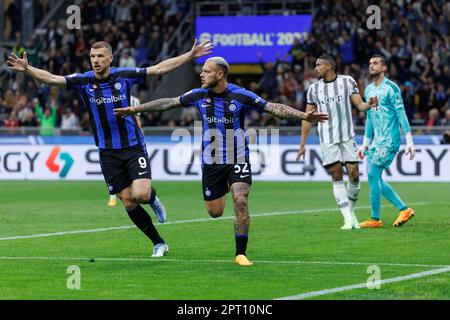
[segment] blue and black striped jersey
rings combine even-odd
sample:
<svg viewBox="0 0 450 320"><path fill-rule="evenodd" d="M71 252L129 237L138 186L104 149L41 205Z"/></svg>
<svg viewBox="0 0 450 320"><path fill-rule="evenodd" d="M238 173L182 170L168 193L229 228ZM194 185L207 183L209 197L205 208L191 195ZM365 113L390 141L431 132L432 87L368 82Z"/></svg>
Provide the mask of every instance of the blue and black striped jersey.
<svg viewBox="0 0 450 320"><path fill-rule="evenodd" d="M76 91L80 97L89 114L91 127L93 131L96 145L102 149L119 149L137 145L144 145L144 139L134 116L128 116L124 118L118 117L114 115L113 109L116 108L126 107L131 105L131 90L133 84L144 84L146 76L146 68L111 68L109 76L105 79L100 80L96 79L92 70L82 74L78 73L65 76L67 83L67 89Z"/></svg>
<svg viewBox="0 0 450 320"><path fill-rule="evenodd" d="M195 106L200 113L202 120L203 127L202 134L202 164L233 164L247 162L249 161L248 136L245 135L244 121L247 114L251 109L255 110L262 111L267 103L266 101L254 93L236 85L232 84L228 84L227 88L223 93L217 94L211 90L202 88L194 89L180 96L180 102L185 107Z"/></svg>

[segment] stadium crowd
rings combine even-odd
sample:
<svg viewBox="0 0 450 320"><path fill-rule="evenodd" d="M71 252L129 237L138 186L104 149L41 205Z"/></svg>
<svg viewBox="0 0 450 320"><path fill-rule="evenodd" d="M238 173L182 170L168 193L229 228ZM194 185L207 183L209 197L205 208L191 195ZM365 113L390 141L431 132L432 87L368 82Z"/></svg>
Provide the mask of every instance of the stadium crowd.
<svg viewBox="0 0 450 320"><path fill-rule="evenodd" d="M366 25L368 1L316 0L311 31L304 39L296 39L287 55L279 57L277 61L263 63L260 55L262 72L257 80L244 75L231 75L230 80L249 89L274 102L281 102L303 110L307 104L305 95L310 84L317 81L314 69L315 58L325 52L337 57L338 73L351 74L358 82L361 93L368 82L367 62L372 54L381 54L386 57L389 68L389 77L398 83L401 88L407 115L412 125L422 125L430 127L441 125L450 125L450 21L450 3L444 0L421 1L417 0L404 1L390 0L381 2L381 30L369 30ZM165 59L169 50L168 40L189 8L190 1L162 0L130 1L123 0L81 1L82 29L75 32L62 28L54 21L50 21L44 32L38 33L25 45L17 41L13 48L5 48L3 56L10 50L21 56L26 49L29 63L57 74L70 74L74 72L83 72L90 69L89 46L96 41L105 40L111 43L115 57L114 66L148 66L160 55ZM66 129L80 129L89 132L88 116L77 97L65 91L37 84L29 78L10 72L3 58L0 62L0 126L11 127L43 125L44 121L49 125ZM150 113L141 119L143 126L190 126L198 115L194 112L184 112L179 119L163 120L160 116ZM249 124L254 126L293 125L297 123L255 112L248 119ZM354 108L353 122L357 125L364 125L365 115ZM135 94L139 97L141 92L148 88L141 86ZM48 128L40 134L49 133Z"/></svg>

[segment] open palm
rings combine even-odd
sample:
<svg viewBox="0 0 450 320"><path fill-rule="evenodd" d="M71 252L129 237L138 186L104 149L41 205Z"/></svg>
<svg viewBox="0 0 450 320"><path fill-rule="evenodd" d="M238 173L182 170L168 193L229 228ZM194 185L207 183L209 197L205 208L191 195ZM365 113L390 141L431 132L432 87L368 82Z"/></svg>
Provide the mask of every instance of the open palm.
<svg viewBox="0 0 450 320"><path fill-rule="evenodd" d="M198 58L208 54L212 52L211 49L213 48L213 44L208 40L205 41L199 45L197 45L197 39L195 39L193 46L191 50L191 53L193 57Z"/></svg>
<svg viewBox="0 0 450 320"><path fill-rule="evenodd" d="M7 62L9 69L17 71L25 71L28 64L26 51L25 53L24 51L23 57L22 59L13 53L10 54L8 58Z"/></svg>

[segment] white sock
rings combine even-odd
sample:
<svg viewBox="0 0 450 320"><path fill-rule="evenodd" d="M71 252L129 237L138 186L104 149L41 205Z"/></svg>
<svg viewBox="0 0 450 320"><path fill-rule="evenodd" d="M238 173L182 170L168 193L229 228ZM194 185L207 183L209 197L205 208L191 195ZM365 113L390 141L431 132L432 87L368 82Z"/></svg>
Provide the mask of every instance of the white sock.
<svg viewBox="0 0 450 320"><path fill-rule="evenodd" d="M340 209L345 221L352 221L352 213L350 209L349 199L348 198L347 193L344 182L342 181L334 181L333 184L333 192L337 203Z"/></svg>
<svg viewBox="0 0 450 320"><path fill-rule="evenodd" d="M357 201L359 197L360 187L360 183L353 183L349 181L347 187L347 194L349 201L350 205L350 209L353 213Z"/></svg>

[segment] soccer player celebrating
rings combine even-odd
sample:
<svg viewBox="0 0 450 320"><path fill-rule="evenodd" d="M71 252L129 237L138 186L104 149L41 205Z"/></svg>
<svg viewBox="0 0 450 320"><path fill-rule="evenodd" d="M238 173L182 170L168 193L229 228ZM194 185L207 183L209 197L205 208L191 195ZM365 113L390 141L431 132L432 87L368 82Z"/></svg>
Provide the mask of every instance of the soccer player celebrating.
<svg viewBox="0 0 450 320"><path fill-rule="evenodd" d="M367 115L363 145L358 149L358 155L362 160L366 154L368 157L368 178L370 190L371 212L371 219L361 223L361 227L375 228L383 226L380 217L381 194L399 210L399 214L392 226L399 227L414 216L414 210L408 207L389 184L382 179L382 174L383 170L389 167L399 149L401 142L400 126L402 127L406 137L406 153L411 161L414 157L415 153L412 136L408 120L406 116L400 89L394 82L388 79L385 75L387 68L385 58L380 55L373 55L369 62L369 72L373 82L365 90L365 97L378 97L378 108L367 111Z"/></svg>
<svg viewBox="0 0 450 320"><path fill-rule="evenodd" d="M108 42L101 41L93 44L90 50L90 59L93 69L85 73L62 76L52 74L46 71L32 66L28 64L26 51L21 59L12 52L8 58L7 64L11 70L22 72L38 81L48 85L73 90L79 94L89 114L96 145L99 147L100 164L110 194L116 194L124 205L129 216L135 225L153 242L154 246L152 257L160 257L168 253L168 247L155 228L150 217L141 204L149 204L162 224L166 219L166 214L164 206L156 196L156 191L151 186L151 173L143 136L136 122L135 117L117 118L114 114L113 109L130 105L131 88L133 84L142 84L149 76L159 76L167 73L187 62L210 53L212 46L207 40L198 46L196 40L190 51L177 57L165 60L153 66L146 68L112 68L111 64L113 60L112 48Z"/></svg>
<svg viewBox="0 0 450 320"><path fill-rule="evenodd" d="M202 144L202 186L206 209L211 217L216 218L220 217L224 210L226 193L231 190L233 197L233 205L235 213L234 227L236 248L235 257L235 263L244 266L253 265L246 255L250 220L248 205L248 198L252 181L249 155L248 140L245 136L244 120L246 115L251 109L255 109L268 112L278 117L283 118L301 119L314 122L327 120L327 114L311 111L307 113L296 110L286 105L268 102L255 94L241 87L227 82L227 75L230 67L223 57L213 57L206 60L203 66L200 76L202 86L175 98L164 98L149 102L137 107L122 108L114 109L117 116L132 115L138 112L155 112L168 110L175 107L186 107L195 106L200 113L203 125Z"/></svg>
<svg viewBox="0 0 450 320"><path fill-rule="evenodd" d="M110 193L109 198L107 205L111 207L112 207L116 206L117 202L117 198L115 194L111 194ZM132 106L136 106L140 105L140 102L138 98L132 95L130 97L130 105ZM136 114L136 122L140 130L141 129L142 129L140 114Z"/></svg>
<svg viewBox="0 0 450 320"><path fill-rule="evenodd" d="M333 183L333 194L344 218L343 230L359 229L359 224L354 212L355 203L358 199L360 190L358 158L356 154L357 148L354 139L354 132L352 120L351 104L355 105L361 112L376 106L376 99L370 99L367 104L362 101L356 81L349 75L337 75L335 71L336 65L334 58L328 55L322 55L317 58L315 68L319 81L310 86L307 93L307 111L316 110L329 113L329 120L318 124L318 129L323 165L331 175ZM306 151L305 144L311 128L311 123L302 121L301 141L297 157L297 161L305 156ZM349 177L348 189L346 189L343 180L343 165L346 169Z"/></svg>

